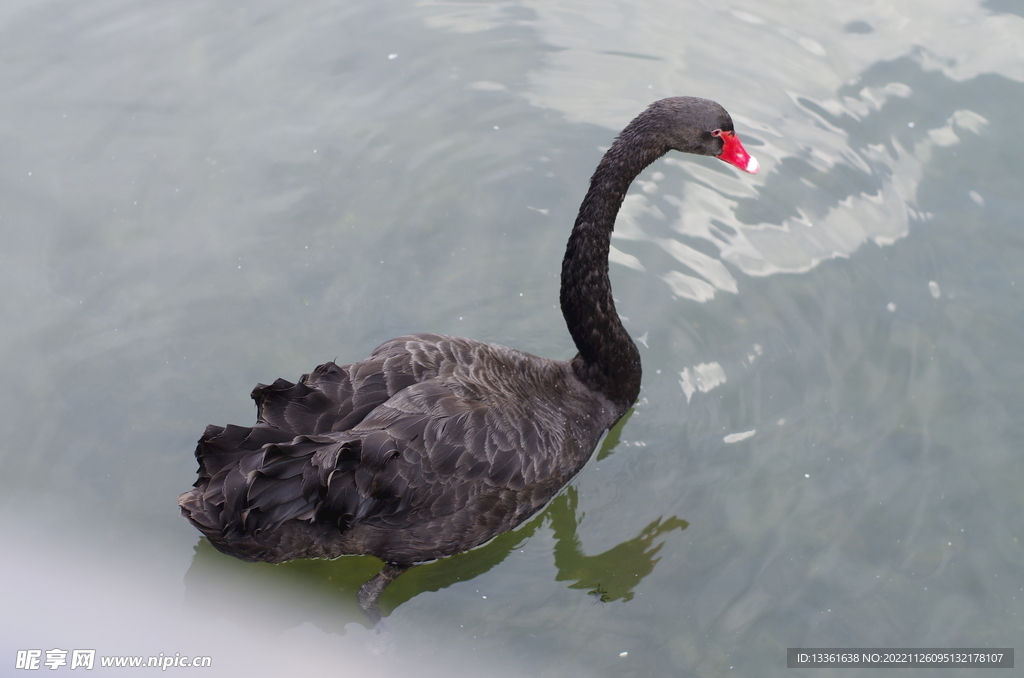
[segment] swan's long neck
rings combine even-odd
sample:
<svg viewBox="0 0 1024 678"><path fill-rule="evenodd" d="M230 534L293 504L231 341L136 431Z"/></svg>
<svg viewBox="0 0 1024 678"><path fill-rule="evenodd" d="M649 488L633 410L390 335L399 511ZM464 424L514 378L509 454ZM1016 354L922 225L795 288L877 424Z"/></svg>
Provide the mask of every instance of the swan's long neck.
<svg viewBox="0 0 1024 678"><path fill-rule="evenodd" d="M579 353L572 361L577 376L590 387L601 392L624 411L636 400L640 390L641 372L639 352L623 326L615 308L609 276L608 263L611 236L617 214L632 181L645 167L669 150L660 144L643 144L643 135L631 131L632 124L618 138L602 159L591 179L589 190L582 204L568 243L562 267L560 300L562 312Z"/></svg>

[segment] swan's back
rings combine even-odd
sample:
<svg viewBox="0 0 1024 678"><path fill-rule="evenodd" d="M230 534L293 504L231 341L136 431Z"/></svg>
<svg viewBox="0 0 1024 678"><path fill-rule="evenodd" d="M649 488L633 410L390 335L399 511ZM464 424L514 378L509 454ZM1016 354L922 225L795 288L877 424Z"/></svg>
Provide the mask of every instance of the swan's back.
<svg viewBox="0 0 1024 678"><path fill-rule="evenodd" d="M549 360L479 341L420 333L382 343L366 360L342 366L327 362L295 384L282 380L254 389L259 421L253 428L209 426L198 444L199 477L194 489L180 496L181 512L222 551L244 559L276 562L295 558L371 554L391 563L409 564L442 557L472 548L515 526L544 506L585 463L602 434L623 412L577 379L569 362Z"/></svg>

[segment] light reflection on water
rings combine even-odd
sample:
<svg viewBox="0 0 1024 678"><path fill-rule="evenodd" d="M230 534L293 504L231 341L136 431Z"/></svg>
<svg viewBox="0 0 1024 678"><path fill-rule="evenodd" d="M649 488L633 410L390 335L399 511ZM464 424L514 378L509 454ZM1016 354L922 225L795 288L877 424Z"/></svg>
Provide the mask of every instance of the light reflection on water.
<svg viewBox="0 0 1024 678"><path fill-rule="evenodd" d="M648 102L666 95L695 94L720 100L764 169L752 178L711 159L667 157L640 176L618 222L612 271L618 304L643 346L644 390L636 409L570 489L527 525L482 549L407 573L383 599L399 644L394 660L456 675L447 654L517 674L583 675L772 674L789 646L1010 645L1022 630L1021 472L1016 460L1022 433L1020 259L1024 19L1002 3L717 5L655 3L375 4L263 3L228 12L200 4L52 3L5 7L0 40L6 95L0 103L0 223L7 294L1 298L5 429L5 543L13 546L5 593L28 616L5 637L25 648L91 640L126 653L179 651L144 639L158 635L230 660L238 673L294 651L312 665L377 657L361 649L367 633L351 609L350 591L373 571L372 558L256 567L215 554L176 513L173 498L195 478L191 449L204 424L252 421L247 393L256 382L295 377L327 359L356 359L386 337L424 330L464 334L559 358L572 353L556 307L558 268L566 235L601 147ZM50 612L78 594L109 613L110 633L97 636L82 609L62 619ZM182 615L140 612L138 600L158 611L185 601Z"/></svg>

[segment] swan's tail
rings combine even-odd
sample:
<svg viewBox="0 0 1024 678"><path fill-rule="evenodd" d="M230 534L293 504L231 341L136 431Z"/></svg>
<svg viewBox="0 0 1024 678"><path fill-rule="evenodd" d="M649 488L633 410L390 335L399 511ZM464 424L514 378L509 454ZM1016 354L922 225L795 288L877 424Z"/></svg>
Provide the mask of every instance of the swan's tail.
<svg viewBox="0 0 1024 678"><path fill-rule="evenodd" d="M182 515L198 529L212 539L222 537L233 531L238 532L244 522L244 516L232 510L233 501L227 501L227 497L234 497L245 484L245 477L253 465L259 463L264 445L288 441L293 437L265 424L250 428L231 425L224 427L212 426L207 427L197 445L195 455L199 464L198 478L192 489L180 495L178 502Z"/></svg>
<svg viewBox="0 0 1024 678"><path fill-rule="evenodd" d="M361 439L347 432L320 436L294 436L264 423L250 428L235 426L208 426L197 446L196 453L200 475L193 489L178 496L181 513L221 551L245 560L277 562L302 557L337 557L343 535L351 525L386 508L398 508L407 482L396 474L377 476L397 452L395 443L385 432L372 432Z"/></svg>
<svg viewBox="0 0 1024 678"><path fill-rule="evenodd" d="M267 539L281 524L290 519L310 519L313 512L313 497L303 490L303 476L316 449L337 441L315 441L308 439L294 439L293 435L264 424L249 428L231 425L226 427L208 426L196 448L196 458L199 463L198 478L193 489L180 495L178 503L183 516L210 539L218 549L247 560L282 560L273 553L278 550L277 538Z"/></svg>

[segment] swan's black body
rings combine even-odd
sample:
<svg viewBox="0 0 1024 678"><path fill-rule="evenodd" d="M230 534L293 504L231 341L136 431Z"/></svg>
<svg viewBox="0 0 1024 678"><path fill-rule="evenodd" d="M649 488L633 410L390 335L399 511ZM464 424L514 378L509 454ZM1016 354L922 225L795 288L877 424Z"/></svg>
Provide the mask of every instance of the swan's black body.
<svg viewBox="0 0 1024 678"><path fill-rule="evenodd" d="M259 422L251 428L209 426L198 444L199 480L178 499L182 514L220 550L246 560L277 562L298 558L332 558L347 554L372 554L391 564L361 590L360 603L376 619L376 598L387 583L410 565L471 549L514 527L543 507L586 463L603 433L627 411L639 394L641 375L639 352L616 315L608 274L608 256L613 223L630 183L641 170L670 149L724 157L722 133L732 136L732 120L718 104L703 99L675 98L655 102L620 134L595 171L568 243L562 269L561 308L579 353L569 361L556 361L473 340L429 334L410 335L385 342L365 360L343 366L325 363L295 384L282 380L253 390Z"/></svg>

